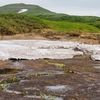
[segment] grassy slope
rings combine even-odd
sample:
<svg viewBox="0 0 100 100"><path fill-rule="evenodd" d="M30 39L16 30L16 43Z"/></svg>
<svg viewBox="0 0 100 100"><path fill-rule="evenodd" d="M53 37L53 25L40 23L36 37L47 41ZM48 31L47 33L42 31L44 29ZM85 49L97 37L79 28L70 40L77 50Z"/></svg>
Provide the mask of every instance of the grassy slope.
<svg viewBox="0 0 100 100"><path fill-rule="evenodd" d="M42 21L35 17L28 16L26 15L12 14L0 14L0 34L4 34L8 35L22 33L27 33L31 32L36 29L42 29L47 27L47 25Z"/></svg>
<svg viewBox="0 0 100 100"><path fill-rule="evenodd" d="M71 33L71 32L76 33L100 33L100 28L95 26L94 24L87 23L77 22L61 21L55 21L40 19L41 18L26 15L18 14L0 14L0 34L4 34L8 35L13 34L24 33L28 33L32 32L36 29L44 29L44 28L53 30L62 32Z"/></svg>
<svg viewBox="0 0 100 100"><path fill-rule="evenodd" d="M72 31L74 32L78 32L85 33L83 32L92 33L99 33L100 31L100 29L92 25L90 25L86 23L73 22L61 21L54 21L44 20L44 22L50 26L52 30L53 29L57 31L61 31L68 32Z"/></svg>
<svg viewBox="0 0 100 100"><path fill-rule="evenodd" d="M100 33L100 17L90 16L72 16L65 14L60 14L54 13L50 11L36 5L17 4L11 4L9 5L5 5L7 6L0 7L0 13L4 13L4 14L0 14L0 33L3 34L11 34L24 33L33 32L34 29L43 29L49 26L48 30L49 29L57 31L60 31L68 33L68 32L71 33ZM17 13L22 9L28 9L28 11L24 13L20 14L5 14L6 13ZM27 15L22 15L25 14Z"/></svg>
<svg viewBox="0 0 100 100"><path fill-rule="evenodd" d="M91 32L89 33L93 32L91 33L96 32L100 32L100 17L92 16L72 16L64 14L54 14L50 15L38 15L36 16L45 20L50 20L45 22L48 23L52 28L58 30L56 29L63 31L76 31L87 32Z"/></svg>

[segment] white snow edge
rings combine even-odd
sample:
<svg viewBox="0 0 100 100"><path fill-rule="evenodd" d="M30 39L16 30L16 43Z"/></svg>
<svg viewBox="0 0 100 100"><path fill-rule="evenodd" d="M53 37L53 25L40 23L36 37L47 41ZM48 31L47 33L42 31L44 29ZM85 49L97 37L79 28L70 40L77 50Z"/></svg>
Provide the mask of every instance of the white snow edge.
<svg viewBox="0 0 100 100"><path fill-rule="evenodd" d="M28 11L28 9L22 9L17 13L22 13Z"/></svg>
<svg viewBox="0 0 100 100"><path fill-rule="evenodd" d="M7 60L11 58L22 59L30 59L28 60L35 59L43 58L58 59L65 59L72 58L76 55L83 55L84 53L87 54L91 54L92 56L91 55L92 60L100 60L100 45L91 45L75 42L66 42L56 41L40 40L5 40L7 41L2 40L1 42L0 40L0 60ZM80 50L75 50L75 48L79 49Z"/></svg>

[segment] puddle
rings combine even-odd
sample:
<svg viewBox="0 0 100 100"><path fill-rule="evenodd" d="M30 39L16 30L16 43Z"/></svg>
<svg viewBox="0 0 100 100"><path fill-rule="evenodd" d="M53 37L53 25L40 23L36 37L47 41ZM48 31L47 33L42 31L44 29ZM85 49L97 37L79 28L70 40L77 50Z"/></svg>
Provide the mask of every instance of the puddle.
<svg viewBox="0 0 100 100"><path fill-rule="evenodd" d="M58 85L59 86L48 86L45 88L52 90L60 90L65 89L65 86L63 84L62 86Z"/></svg>
<svg viewBox="0 0 100 100"><path fill-rule="evenodd" d="M13 68L6 68L4 69L0 69L0 74L14 74L19 72L17 71L23 71L21 69Z"/></svg>
<svg viewBox="0 0 100 100"><path fill-rule="evenodd" d="M55 91L65 91L72 90L72 87L71 87L67 85L59 85L55 86L48 86L44 87L48 90Z"/></svg>
<svg viewBox="0 0 100 100"><path fill-rule="evenodd" d="M34 87L30 87L26 88L23 89L27 90L40 90L38 88Z"/></svg>
<svg viewBox="0 0 100 100"><path fill-rule="evenodd" d="M27 95L23 97L32 98L38 98L38 99L42 98L48 100L63 100L63 98L59 97L49 96L45 95L41 96L35 96L31 95Z"/></svg>
<svg viewBox="0 0 100 100"><path fill-rule="evenodd" d="M100 85L100 83L96 83L99 85Z"/></svg>
<svg viewBox="0 0 100 100"><path fill-rule="evenodd" d="M20 83L29 82L29 80L20 80L19 84Z"/></svg>
<svg viewBox="0 0 100 100"><path fill-rule="evenodd" d="M100 69L100 64L94 64L93 67L99 69Z"/></svg>
<svg viewBox="0 0 100 100"><path fill-rule="evenodd" d="M100 92L100 90L97 90L97 92Z"/></svg>
<svg viewBox="0 0 100 100"><path fill-rule="evenodd" d="M17 91L10 90L6 90L7 93L11 93L18 94L23 94L21 92Z"/></svg>
<svg viewBox="0 0 100 100"><path fill-rule="evenodd" d="M88 86L93 87L91 86L95 86L95 85L93 82L92 84L88 84Z"/></svg>
<svg viewBox="0 0 100 100"><path fill-rule="evenodd" d="M93 73L89 72L76 72L80 75L84 75L88 76L95 77Z"/></svg>
<svg viewBox="0 0 100 100"><path fill-rule="evenodd" d="M77 86L81 87L83 84L78 84Z"/></svg>
<svg viewBox="0 0 100 100"><path fill-rule="evenodd" d="M65 74L65 72L63 71L55 71L54 74L59 74L57 75Z"/></svg>
<svg viewBox="0 0 100 100"><path fill-rule="evenodd" d="M23 64L18 61L14 61L10 63L12 64L11 67L12 68L20 68L20 69L24 67L24 64Z"/></svg>

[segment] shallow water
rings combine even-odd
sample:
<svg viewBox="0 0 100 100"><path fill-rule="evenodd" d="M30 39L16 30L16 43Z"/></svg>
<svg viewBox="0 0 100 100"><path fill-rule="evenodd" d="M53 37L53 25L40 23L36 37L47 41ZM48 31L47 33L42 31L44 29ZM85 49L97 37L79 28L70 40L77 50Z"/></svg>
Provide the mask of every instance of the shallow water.
<svg viewBox="0 0 100 100"><path fill-rule="evenodd" d="M14 61L16 62L10 62L12 63L11 68L24 68L22 67L26 66L18 61Z"/></svg>
<svg viewBox="0 0 100 100"><path fill-rule="evenodd" d="M27 90L40 90L38 88L34 87L30 87L26 88L23 89Z"/></svg>
<svg viewBox="0 0 100 100"><path fill-rule="evenodd" d="M71 87L67 85L58 85L54 86L48 86L44 87L48 90L55 91L61 91L66 90L64 91L72 90L72 87Z"/></svg>
<svg viewBox="0 0 100 100"><path fill-rule="evenodd" d="M18 94L22 94L22 93L18 91L8 90L7 88L6 92L11 93Z"/></svg>
<svg viewBox="0 0 100 100"><path fill-rule="evenodd" d="M100 92L100 90L97 90L97 92Z"/></svg>
<svg viewBox="0 0 100 100"><path fill-rule="evenodd" d="M20 83L29 82L29 80L20 80L19 84Z"/></svg>
<svg viewBox="0 0 100 100"><path fill-rule="evenodd" d="M94 64L93 67L99 69L100 69L100 64Z"/></svg>

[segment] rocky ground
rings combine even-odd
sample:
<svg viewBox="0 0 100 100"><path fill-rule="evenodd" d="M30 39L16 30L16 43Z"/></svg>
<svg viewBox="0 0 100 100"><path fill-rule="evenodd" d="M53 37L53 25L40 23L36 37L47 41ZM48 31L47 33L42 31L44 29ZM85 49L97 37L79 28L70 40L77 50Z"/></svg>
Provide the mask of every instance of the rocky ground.
<svg viewBox="0 0 100 100"><path fill-rule="evenodd" d="M18 40L12 40L12 37L8 42L8 36L7 38L5 37L6 41L4 40L0 41L0 94L0 100L100 100L100 61L94 61L100 58L100 49L99 45L90 45L82 43L74 42L66 42L64 41L68 41L65 39L58 41L46 41L48 40L43 38L39 37L34 38L37 39L37 40L22 40L18 41ZM28 39L27 36L22 39ZM13 39L18 39L15 37L17 36L13 37ZM87 40L92 44L91 40ZM37 41L39 39L41 39L41 41Z"/></svg>
<svg viewBox="0 0 100 100"><path fill-rule="evenodd" d="M100 61L95 61L91 60L90 55L86 55L82 56L76 56L72 59L61 59L57 60L56 58L55 60L44 58L46 59L30 60L20 60L12 59L4 61L0 61L0 100L100 100Z"/></svg>

